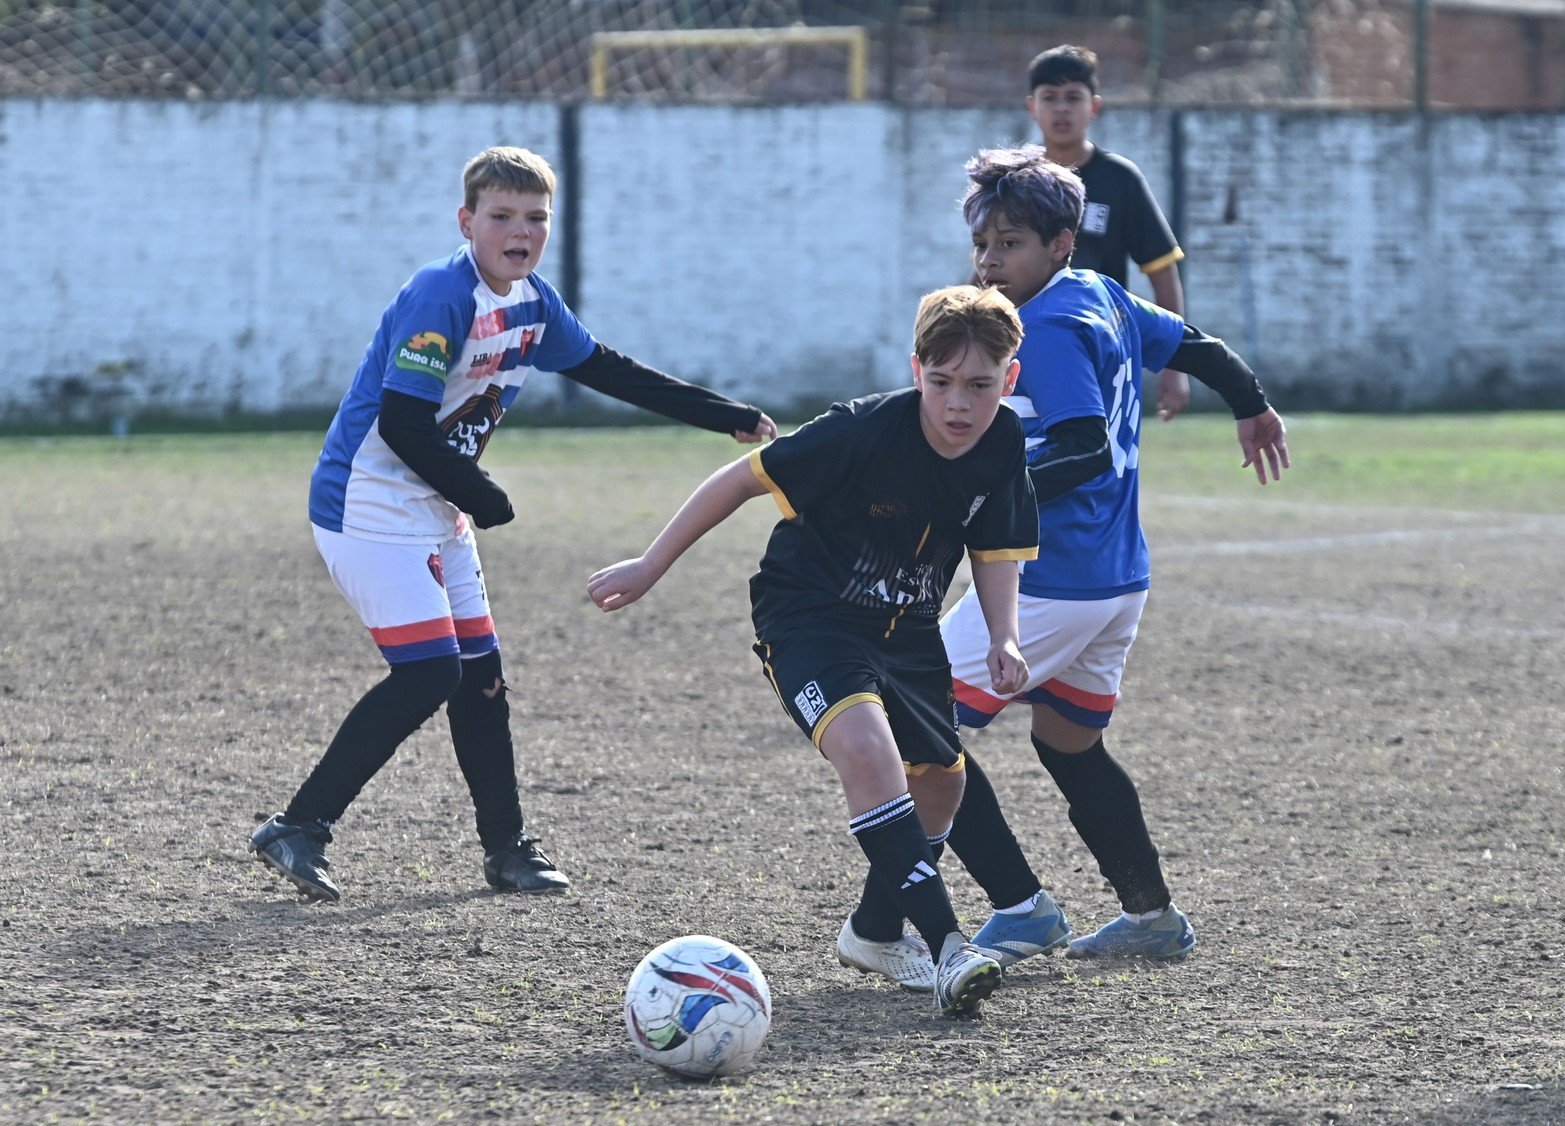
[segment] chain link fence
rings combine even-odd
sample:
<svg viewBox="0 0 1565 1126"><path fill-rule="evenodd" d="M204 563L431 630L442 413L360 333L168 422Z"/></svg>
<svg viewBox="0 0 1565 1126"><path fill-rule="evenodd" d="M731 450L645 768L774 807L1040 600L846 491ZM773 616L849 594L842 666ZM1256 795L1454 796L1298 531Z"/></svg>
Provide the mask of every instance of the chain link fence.
<svg viewBox="0 0 1565 1126"><path fill-rule="evenodd" d="M1063 42L1082 43L1100 54L1103 90L1119 103L1149 101L1172 105L1325 104L1397 108L1432 101L1477 108L1556 108L1565 103L1565 86L1555 73L1565 66L1565 3L1435 0L865 0L251 0L0 0L0 95L133 96L199 100L267 97L625 99L736 103L808 102L863 97L913 106L1012 106L1024 94L1026 64L1037 51ZM1458 51L1497 40L1485 63L1490 80L1526 65L1539 72L1516 94L1511 80L1474 98L1428 85L1425 61L1444 36ZM800 36L799 29L847 33Z"/></svg>

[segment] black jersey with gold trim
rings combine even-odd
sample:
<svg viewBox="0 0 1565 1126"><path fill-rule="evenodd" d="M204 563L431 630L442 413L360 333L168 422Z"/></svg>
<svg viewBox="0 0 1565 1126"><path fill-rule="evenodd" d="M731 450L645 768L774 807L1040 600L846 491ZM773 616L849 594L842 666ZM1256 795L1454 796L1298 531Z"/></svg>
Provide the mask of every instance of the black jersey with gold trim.
<svg viewBox="0 0 1565 1126"><path fill-rule="evenodd" d="M1130 159L1097 147L1090 160L1076 169L1086 191L1086 203L1070 265L1077 269L1089 269L1112 278L1123 287L1127 285L1127 259L1134 262L1145 273L1155 272L1185 257L1139 168Z"/></svg>
<svg viewBox="0 0 1565 1126"><path fill-rule="evenodd" d="M751 584L753 618L758 632L767 637L787 628L802 615L828 614L840 624L873 629L933 627L964 548L978 561L1027 560L1037 556L1037 505L1026 469L1023 429L1015 413L1003 404L993 424L969 452L951 460L939 455L925 438L919 419L921 396L913 387L839 403L798 430L749 455L752 470L772 495L782 514Z"/></svg>

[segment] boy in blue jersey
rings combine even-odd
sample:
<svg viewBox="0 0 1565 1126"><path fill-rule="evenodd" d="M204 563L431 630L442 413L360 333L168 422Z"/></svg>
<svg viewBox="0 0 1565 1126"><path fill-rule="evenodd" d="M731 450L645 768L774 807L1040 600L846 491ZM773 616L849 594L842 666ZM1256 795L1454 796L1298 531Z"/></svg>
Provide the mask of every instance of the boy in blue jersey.
<svg viewBox="0 0 1565 1126"><path fill-rule="evenodd" d="M951 704L951 673L937 623L942 600L964 551L972 561L974 598L984 622L985 684L998 694L1018 691L1028 678L1015 641L1016 563L1037 554L1037 509L1029 482L1020 421L1000 403L1014 383L1020 327L1011 303L995 291L960 285L924 297L914 328L913 387L841 403L795 432L719 471L700 486L643 555L596 572L588 593L605 612L621 609L644 595L686 549L751 498L770 492L782 512L750 587L757 657L787 713L839 773L853 833L896 917L895 965L919 979L912 986L931 992L942 1015L970 1014L999 982L1001 965L972 946L960 930L936 863L962 793L964 754ZM883 962L849 943L845 964L885 973ZM902 936L903 914L918 934Z"/></svg>
<svg viewBox="0 0 1565 1126"><path fill-rule="evenodd" d="M284 810L252 832L248 849L313 900L339 900L324 852L333 824L404 740L445 703L455 754L474 803L486 881L499 891L562 892L569 883L523 828L499 643L480 569L473 529L504 525L515 516L506 492L476 464L496 426L532 370L556 371L604 394L749 443L775 436L775 425L762 411L660 373L597 343L537 270L548 242L556 177L545 160L523 148L495 146L479 154L463 169L464 201L456 216L467 243L448 258L420 268L390 304L329 429L311 481L309 508L315 541L335 584L368 627L391 671L353 707L317 765Z"/></svg>
<svg viewBox="0 0 1565 1126"><path fill-rule="evenodd" d="M1039 758L1067 800L1070 818L1120 899L1123 914L1091 935L1070 940L1070 926L1027 864L1000 810L988 780L969 754L966 791L948 841L998 909L972 941L1005 964L1070 943L1066 955L1180 957L1196 944L1190 922L1172 902L1132 781L1106 751L1103 740L1149 588L1148 555L1138 516L1139 373L1169 367L1191 374L1218 392L1234 412L1245 467L1253 466L1262 485L1289 465L1283 424L1247 366L1224 345L1096 272L1068 268L1085 198L1080 179L1034 146L984 152L968 164L970 184L962 207L973 237L975 269L982 280L1015 301L1024 326L1018 382L1009 403L1022 418L1040 521L1040 555L1021 570L1018 614L1022 651L1031 672L1017 692L996 692L982 684L982 616L975 598L964 597L940 623L952 664L959 719L964 726L983 727L1013 699L1032 704L1032 741ZM902 924L892 901L869 883L852 924L863 938L893 941Z"/></svg>

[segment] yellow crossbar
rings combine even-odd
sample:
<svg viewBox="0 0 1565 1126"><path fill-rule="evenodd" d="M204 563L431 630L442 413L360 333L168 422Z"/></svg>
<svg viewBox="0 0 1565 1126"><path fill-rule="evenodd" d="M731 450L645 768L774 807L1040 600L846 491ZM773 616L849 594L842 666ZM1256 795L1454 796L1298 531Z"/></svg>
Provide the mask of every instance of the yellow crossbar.
<svg viewBox="0 0 1565 1126"><path fill-rule="evenodd" d="M639 49L660 49L686 47L711 47L734 48L778 45L804 45L845 46L848 50L848 74L849 98L857 102L865 99L868 37L865 28L857 26L840 27L795 27L768 29L684 29L596 32L592 37L591 72L591 93L596 100L606 97L609 60L612 52Z"/></svg>

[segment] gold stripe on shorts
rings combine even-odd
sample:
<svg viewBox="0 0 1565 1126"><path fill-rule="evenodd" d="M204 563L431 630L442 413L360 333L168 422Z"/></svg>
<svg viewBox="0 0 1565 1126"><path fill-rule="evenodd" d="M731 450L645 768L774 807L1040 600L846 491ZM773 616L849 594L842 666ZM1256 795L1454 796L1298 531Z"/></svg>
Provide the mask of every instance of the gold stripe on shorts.
<svg viewBox="0 0 1565 1126"><path fill-rule="evenodd" d="M843 711L860 703L871 702L878 704L884 709L884 704L878 694L867 692L853 694L839 701L830 707L812 729L811 738L815 746L820 749L821 741L829 724Z"/></svg>
<svg viewBox="0 0 1565 1126"><path fill-rule="evenodd" d="M933 763L923 763L915 764L903 761L904 770L907 775L920 776L939 765L939 769L944 772L951 773L961 772L965 770L965 751L962 751L954 764L948 765L941 765Z"/></svg>

